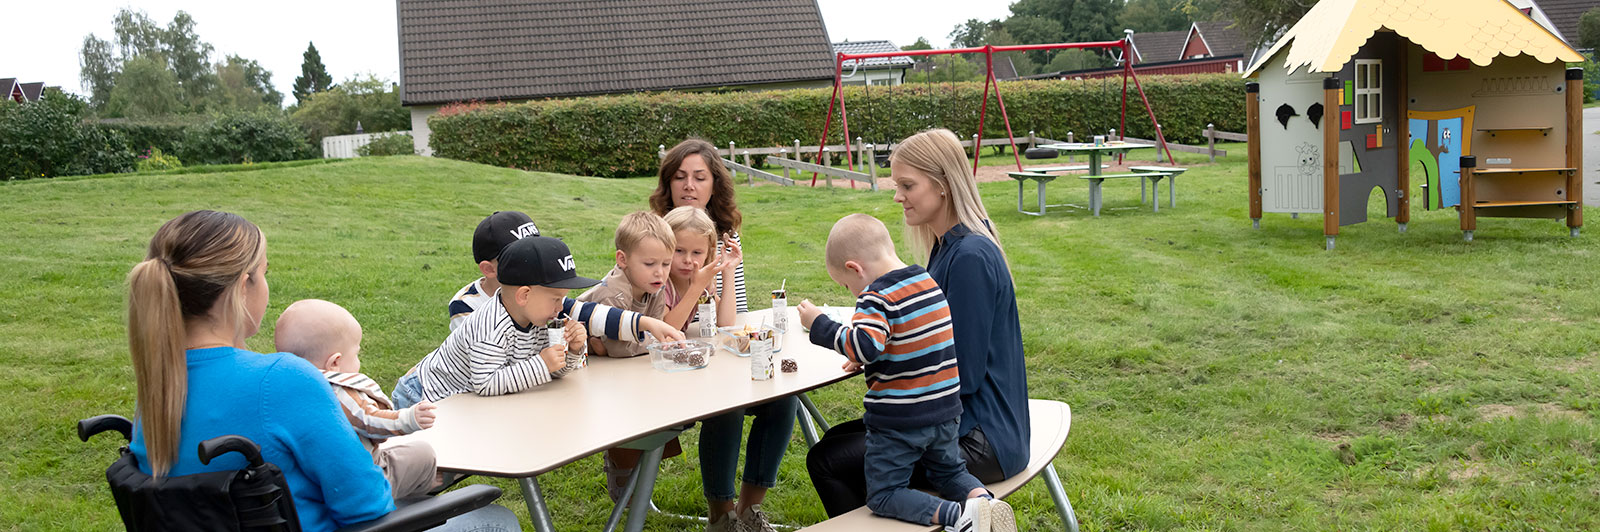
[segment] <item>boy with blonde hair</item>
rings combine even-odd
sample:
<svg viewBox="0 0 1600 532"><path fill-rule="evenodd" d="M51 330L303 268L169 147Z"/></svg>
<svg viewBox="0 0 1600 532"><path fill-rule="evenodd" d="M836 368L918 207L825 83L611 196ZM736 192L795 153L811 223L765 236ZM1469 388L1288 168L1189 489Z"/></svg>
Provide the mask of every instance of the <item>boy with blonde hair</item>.
<svg viewBox="0 0 1600 532"><path fill-rule="evenodd" d="M1015 520L1009 504L995 499L967 469L958 445L958 428L961 412L960 383L950 311L942 290L921 266L907 265L896 256L892 239L882 221L864 214L853 214L840 219L831 230L825 249L828 276L857 297L853 317L848 325L834 322L806 299L796 309L814 344L833 349L847 357L846 370L864 367L868 391L864 399L867 432L864 462L868 493L867 505L873 513L919 524L945 525L946 530L963 532L1016 531ZM913 469L919 464L945 501L909 487Z"/></svg>
<svg viewBox="0 0 1600 532"><path fill-rule="evenodd" d="M347 419L390 483L395 500L423 494L436 485L435 456L433 449L425 442L385 442L389 437L407 434L431 427L435 419L434 405L426 400L408 408L396 409L375 381L360 372L360 347L362 331L359 323L345 308L324 300L308 299L294 302L281 314L275 325L274 338L277 351L292 353L310 362L325 374Z"/></svg>
<svg viewBox="0 0 1600 532"><path fill-rule="evenodd" d="M637 211L624 217L615 231L615 266L598 284L577 298L581 302L596 303L628 311L636 312L646 317L661 319L666 315L667 305L661 290L667 285L676 241L670 226L659 216L647 211ZM590 349L593 354L614 357L630 357L645 353L644 343L631 338L614 340L598 337L590 337Z"/></svg>

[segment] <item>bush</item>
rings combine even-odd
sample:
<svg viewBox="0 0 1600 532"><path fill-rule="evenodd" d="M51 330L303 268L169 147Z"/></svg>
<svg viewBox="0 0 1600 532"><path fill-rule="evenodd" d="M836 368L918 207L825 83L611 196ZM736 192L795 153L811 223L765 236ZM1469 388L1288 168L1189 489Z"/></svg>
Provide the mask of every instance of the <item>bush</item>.
<svg viewBox="0 0 1600 532"><path fill-rule="evenodd" d="M251 162L285 161L316 157L317 149L308 142L304 132L282 112L270 111L239 111L216 115L209 121L188 129L179 150L182 159L191 164L233 164Z"/></svg>
<svg viewBox="0 0 1600 532"><path fill-rule="evenodd" d="M136 164L136 171L143 172L161 171L182 168L182 164L178 157L164 153L160 148L151 148L144 154L138 156L138 160Z"/></svg>
<svg viewBox="0 0 1600 532"><path fill-rule="evenodd" d="M429 119L431 146L437 156L516 168L610 177L645 175L656 171L658 145L670 146L693 135L723 147L732 140L742 147L790 146L795 138L814 146L820 136L831 92L830 88L728 93L661 93L537 101L511 105L472 103L448 106ZM898 141L928 127L946 127L967 138L976 132L983 88L982 82L872 88L870 100L862 87L845 87L852 136L879 143ZM1069 131L1082 135L1119 127L1121 79L1072 81L1019 81L1000 84L1015 136L1024 138L1031 129L1044 138L1064 139ZM1243 81L1234 74L1147 77L1141 81L1169 142L1199 143L1206 124L1214 122L1220 131L1245 131ZM1130 88L1127 113L1128 136L1154 139L1153 129L1138 93ZM1004 137L1005 131L998 107L991 102L985 123L985 138ZM830 128L829 144L842 142L839 119Z"/></svg>
<svg viewBox="0 0 1600 532"><path fill-rule="evenodd" d="M0 178L17 179L123 172L133 169L133 153L120 132L102 130L83 124L86 104L74 96L56 91L49 91L38 101L19 104L6 99L0 101Z"/></svg>
<svg viewBox="0 0 1600 532"><path fill-rule="evenodd" d="M189 128L204 122L204 116L190 116L186 117L171 117L155 120L105 119L92 123L93 127L105 131L116 131L121 133L136 153L142 154L151 149L158 149L169 154L177 152Z"/></svg>
<svg viewBox="0 0 1600 532"><path fill-rule="evenodd" d="M414 138L409 134L402 133L379 136L373 139L367 144L360 146L357 150L357 155L362 157L373 156L402 155L415 155Z"/></svg>

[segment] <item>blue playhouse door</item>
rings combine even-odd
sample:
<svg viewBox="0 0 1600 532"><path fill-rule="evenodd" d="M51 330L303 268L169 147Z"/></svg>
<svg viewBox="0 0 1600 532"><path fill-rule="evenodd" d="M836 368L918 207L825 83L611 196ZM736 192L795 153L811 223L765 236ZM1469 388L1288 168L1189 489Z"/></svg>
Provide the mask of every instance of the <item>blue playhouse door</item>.
<svg viewBox="0 0 1600 532"><path fill-rule="evenodd" d="M1440 177L1440 191L1441 207L1446 208L1460 204L1460 175L1459 158L1463 155L1462 146L1463 133L1461 117L1437 120L1438 133L1437 144L1443 150L1438 156L1438 165Z"/></svg>

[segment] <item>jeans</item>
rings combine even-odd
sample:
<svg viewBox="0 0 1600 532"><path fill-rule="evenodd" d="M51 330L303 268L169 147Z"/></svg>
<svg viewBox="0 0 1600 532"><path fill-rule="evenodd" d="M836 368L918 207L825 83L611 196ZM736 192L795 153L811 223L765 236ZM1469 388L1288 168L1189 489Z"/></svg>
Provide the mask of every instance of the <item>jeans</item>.
<svg viewBox="0 0 1600 532"><path fill-rule="evenodd" d="M931 524L942 504L954 504L948 500L964 500L974 488L983 488L983 483L966 471L957 442L958 421L953 420L927 427L898 430L868 427L865 445L865 472L868 496L866 505L875 514L920 524ZM945 500L909 488L914 466L919 466Z"/></svg>
<svg viewBox="0 0 1600 532"><path fill-rule="evenodd" d="M482 507L449 519L443 524L428 530L436 532L521 532L520 523L517 517L510 509L494 504Z"/></svg>
<svg viewBox="0 0 1600 532"><path fill-rule="evenodd" d="M799 400L793 396L787 396L763 404L722 414L702 421L699 456L705 497L711 501L728 501L736 499L735 480L739 451L739 441L743 434L744 416L754 415L747 444L743 482L767 488L775 487L781 460L792 436Z"/></svg>
<svg viewBox="0 0 1600 532"><path fill-rule="evenodd" d="M865 424L858 419L833 426L807 454L807 467L809 475L829 517L835 517L851 511L864 505L868 498L865 462L867 431ZM979 426L959 438L960 453L969 473L986 484L998 482L1007 478L999 464L999 460ZM912 474L911 486L915 488L933 488L919 471Z"/></svg>
<svg viewBox="0 0 1600 532"><path fill-rule="evenodd" d="M401 377L391 397L395 411L410 407L420 402L423 398L423 392L419 377L415 372Z"/></svg>

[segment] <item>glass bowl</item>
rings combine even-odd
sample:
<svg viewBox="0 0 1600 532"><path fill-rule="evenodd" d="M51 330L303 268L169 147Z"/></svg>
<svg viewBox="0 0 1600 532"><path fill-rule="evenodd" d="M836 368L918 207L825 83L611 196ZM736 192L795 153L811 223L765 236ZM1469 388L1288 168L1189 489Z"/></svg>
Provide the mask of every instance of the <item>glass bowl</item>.
<svg viewBox="0 0 1600 532"><path fill-rule="evenodd" d="M713 344L703 339L688 339L680 341L658 342L648 344L646 348L650 355L652 365L655 369L668 372L686 371L704 368L709 364L709 360L713 353Z"/></svg>

